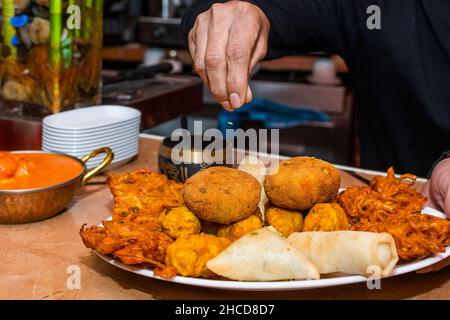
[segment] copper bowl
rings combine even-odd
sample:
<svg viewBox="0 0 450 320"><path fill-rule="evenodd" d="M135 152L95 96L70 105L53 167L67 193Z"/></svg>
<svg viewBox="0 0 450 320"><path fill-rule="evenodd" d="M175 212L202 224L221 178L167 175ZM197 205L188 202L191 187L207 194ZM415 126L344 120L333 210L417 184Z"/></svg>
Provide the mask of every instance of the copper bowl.
<svg viewBox="0 0 450 320"><path fill-rule="evenodd" d="M110 164L114 157L113 151L109 148L101 148L95 150L81 160L75 157L63 154L53 153L70 158L80 163L83 167L82 172L76 177L68 181L55 185L41 188L21 190L0 190L0 224L19 224L35 222L52 217L64 210L70 203L78 189L86 184L93 177L100 173ZM87 169L86 162L100 154L107 154L100 165L95 168ZM52 154L52 152L36 151L19 151L15 153L33 153Z"/></svg>

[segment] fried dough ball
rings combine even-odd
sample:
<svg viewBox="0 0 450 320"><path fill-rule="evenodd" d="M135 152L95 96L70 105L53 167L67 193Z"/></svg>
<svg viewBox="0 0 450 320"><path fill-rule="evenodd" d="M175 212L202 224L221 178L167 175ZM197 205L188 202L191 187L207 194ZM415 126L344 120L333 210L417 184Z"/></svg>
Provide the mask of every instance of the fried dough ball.
<svg viewBox="0 0 450 320"><path fill-rule="evenodd" d="M162 221L162 225L163 231L171 237L177 239L182 237L186 237L190 235L200 233L201 225L199 220L190 210L185 207L178 207L170 210L163 216Z"/></svg>
<svg viewBox="0 0 450 320"><path fill-rule="evenodd" d="M212 278L216 275L205 266L208 261L216 256L228 246L231 242L227 239L204 234L199 234L197 235L191 235L185 238L179 238L169 246L166 255L166 264L175 267L181 276Z"/></svg>
<svg viewBox="0 0 450 320"><path fill-rule="evenodd" d="M261 187L257 180L249 174L239 170L226 167L210 167L192 176L185 182L183 190L183 197L185 204L195 215L204 220L224 224L229 224L246 218L253 214L257 209L260 198Z"/></svg>
<svg viewBox="0 0 450 320"><path fill-rule="evenodd" d="M275 173L266 177L264 184L265 191L270 201L278 207L289 209L296 209L300 210L309 209L318 203L329 202L334 199L339 190L340 182L340 175L338 170L328 162L318 159L310 157L296 157L281 162Z"/></svg>
<svg viewBox="0 0 450 320"><path fill-rule="evenodd" d="M242 236L248 233L262 228L263 224L259 214L255 214L240 221L234 223L230 225L226 225L219 227L217 232L217 236L226 238L232 241L234 241L238 239Z"/></svg>
<svg viewBox="0 0 450 320"><path fill-rule="evenodd" d="M283 236L288 237L293 233L297 232L301 232L303 228L303 216L301 212L295 210L291 210L275 207L271 207L266 211L265 218L267 223L275 228L279 233L283 234Z"/></svg>
<svg viewBox="0 0 450 320"><path fill-rule="evenodd" d="M305 219L304 224L303 231L332 231L349 230L349 222L347 217L343 209L336 203L322 203L320 204L316 204L309 212Z"/></svg>

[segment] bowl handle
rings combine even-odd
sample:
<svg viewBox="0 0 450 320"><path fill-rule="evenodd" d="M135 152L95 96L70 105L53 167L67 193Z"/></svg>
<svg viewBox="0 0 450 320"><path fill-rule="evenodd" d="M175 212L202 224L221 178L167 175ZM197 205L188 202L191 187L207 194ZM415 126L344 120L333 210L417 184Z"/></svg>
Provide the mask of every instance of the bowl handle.
<svg viewBox="0 0 450 320"><path fill-rule="evenodd" d="M81 182L81 186L83 186L87 184L89 180L98 174L102 171L111 163L114 158L114 154L112 150L111 149L107 147L103 147L95 150L81 159L84 163L100 154L105 153L106 155L104 159L101 163L101 164L96 167L89 170L86 173L83 177Z"/></svg>

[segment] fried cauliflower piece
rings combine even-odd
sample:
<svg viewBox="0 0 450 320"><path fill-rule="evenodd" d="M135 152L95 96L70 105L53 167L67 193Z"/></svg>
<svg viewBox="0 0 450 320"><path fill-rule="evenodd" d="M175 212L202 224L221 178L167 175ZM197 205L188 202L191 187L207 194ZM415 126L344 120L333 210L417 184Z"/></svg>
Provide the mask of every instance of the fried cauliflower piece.
<svg viewBox="0 0 450 320"><path fill-rule="evenodd" d="M227 239L204 234L200 234L196 235L191 235L187 237L178 239L168 247L165 260L167 265L175 267L179 275L199 278L197 277L212 278L216 275L205 266L208 261L216 256L228 246L231 242Z"/></svg>
<svg viewBox="0 0 450 320"><path fill-rule="evenodd" d="M178 207L170 210L163 216L162 221L162 227L163 231L171 237L175 239L190 236L188 235L199 234L201 230L201 225L199 220L190 210L185 207Z"/></svg>
<svg viewBox="0 0 450 320"><path fill-rule="evenodd" d="M347 217L344 211L339 204L335 203L323 203L319 204L316 204L309 212L305 219L304 224L303 231L332 231L349 230L349 222Z"/></svg>
<svg viewBox="0 0 450 320"><path fill-rule="evenodd" d="M301 232L303 227L303 216L300 211L284 209L276 207L270 207L266 212L265 217L267 224L271 225L280 233L284 236L287 237L296 232Z"/></svg>
<svg viewBox="0 0 450 320"><path fill-rule="evenodd" d="M237 222L230 225L226 225L219 227L217 232L217 236L229 239L229 240L234 241L238 239L249 232L257 230L262 228L263 224L259 215L255 214L249 217Z"/></svg>

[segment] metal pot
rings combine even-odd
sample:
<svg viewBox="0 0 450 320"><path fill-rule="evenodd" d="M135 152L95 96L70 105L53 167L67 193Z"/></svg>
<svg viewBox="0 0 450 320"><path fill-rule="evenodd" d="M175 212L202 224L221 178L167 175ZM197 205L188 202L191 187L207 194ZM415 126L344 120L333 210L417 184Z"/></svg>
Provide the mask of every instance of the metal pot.
<svg viewBox="0 0 450 320"><path fill-rule="evenodd" d="M83 171L76 177L68 181L52 186L41 188L22 190L0 190L0 224L19 224L35 222L52 217L64 210L72 200L78 188L86 185L89 180L101 172L112 162L114 155L110 148L100 148L95 150L81 160L69 155L53 153L70 158L80 163L83 167ZM87 161L95 157L100 154L106 154L105 158L99 166L88 170L86 164ZM48 154L52 152L36 151L19 151L15 153L37 153Z"/></svg>

